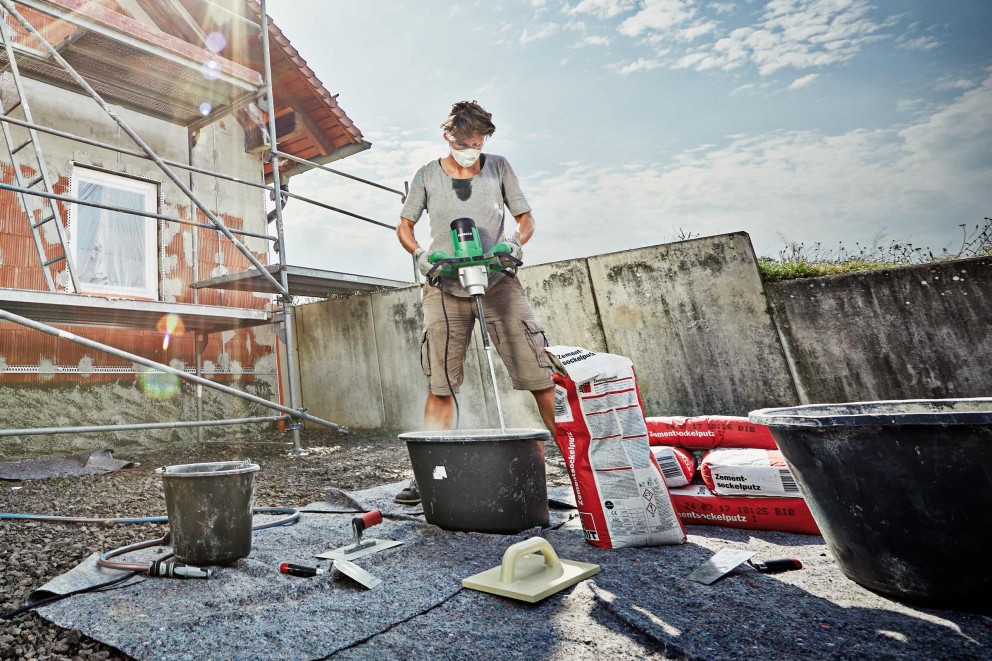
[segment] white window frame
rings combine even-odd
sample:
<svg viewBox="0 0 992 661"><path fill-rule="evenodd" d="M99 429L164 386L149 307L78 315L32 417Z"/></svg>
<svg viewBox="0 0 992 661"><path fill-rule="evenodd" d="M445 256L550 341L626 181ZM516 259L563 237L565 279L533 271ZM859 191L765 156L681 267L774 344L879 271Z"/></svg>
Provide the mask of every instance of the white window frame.
<svg viewBox="0 0 992 661"><path fill-rule="evenodd" d="M144 266L146 287L132 287L79 282L82 293L121 296L132 298L159 300L158 268L159 264L158 235L158 222L152 218L142 216L145 251L148 258ZM159 185L155 182L90 168L73 163L70 179L70 196L78 200L80 183L85 183L114 188L140 194L144 197L144 211L150 213L158 213ZM69 245L73 263L78 265L78 242L75 238L77 234L76 229L81 205L77 203L69 203ZM118 213L112 211L95 208L106 213Z"/></svg>

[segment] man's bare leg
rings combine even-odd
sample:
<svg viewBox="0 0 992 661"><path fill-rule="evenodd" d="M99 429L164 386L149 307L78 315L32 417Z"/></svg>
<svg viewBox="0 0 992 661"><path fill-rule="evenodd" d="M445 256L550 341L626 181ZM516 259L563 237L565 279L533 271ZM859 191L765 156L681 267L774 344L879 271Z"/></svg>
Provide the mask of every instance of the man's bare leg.
<svg viewBox="0 0 992 661"><path fill-rule="evenodd" d="M436 395L431 392L428 392L425 408L424 423L424 427L425 431L443 430L448 430L453 428L454 406L454 398L450 395ZM553 413L553 395L552 397L552 415Z"/></svg>
<svg viewBox="0 0 992 661"><path fill-rule="evenodd" d="M555 388L551 387L543 390L531 391L536 401L540 414L545 425L551 434L553 440L555 436Z"/></svg>

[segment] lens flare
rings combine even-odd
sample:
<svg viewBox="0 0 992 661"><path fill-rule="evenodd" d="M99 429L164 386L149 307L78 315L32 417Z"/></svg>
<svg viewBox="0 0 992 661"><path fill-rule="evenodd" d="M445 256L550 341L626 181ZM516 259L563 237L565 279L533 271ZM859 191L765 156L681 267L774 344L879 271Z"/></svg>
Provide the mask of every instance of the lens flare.
<svg viewBox="0 0 992 661"><path fill-rule="evenodd" d="M205 45L211 52L220 53L227 45L226 39L222 33L214 31L210 33L205 40Z"/></svg>
<svg viewBox="0 0 992 661"><path fill-rule="evenodd" d="M199 107L199 111L201 115L205 116L209 115L212 110L211 104L207 102L202 102Z"/></svg>
<svg viewBox="0 0 992 661"><path fill-rule="evenodd" d="M185 327L179 315L170 313L160 318L156 325L157 330L163 334L163 342L162 346L163 350L167 350L171 342L171 338L176 334L185 332Z"/></svg>
<svg viewBox="0 0 992 661"><path fill-rule="evenodd" d="M221 72L219 63L215 60L209 60L201 65L200 72L204 79L208 81L213 81L219 78Z"/></svg>
<svg viewBox="0 0 992 661"><path fill-rule="evenodd" d="M147 396L152 399L161 400L166 400L175 397L180 391L180 381L179 377L171 374L156 372L143 372L139 375L138 382L139 389Z"/></svg>

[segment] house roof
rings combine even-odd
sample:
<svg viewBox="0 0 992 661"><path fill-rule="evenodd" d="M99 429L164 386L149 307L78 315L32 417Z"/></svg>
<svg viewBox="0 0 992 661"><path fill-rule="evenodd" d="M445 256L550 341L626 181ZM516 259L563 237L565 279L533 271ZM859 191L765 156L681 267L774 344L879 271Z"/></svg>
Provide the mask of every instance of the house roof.
<svg viewBox="0 0 992 661"><path fill-rule="evenodd" d="M247 141L263 142L261 112L250 112L251 100L261 86L264 63L258 29L220 12L218 3L248 20L260 21L260 4L255 0L133 0L156 26L137 20L118 0L18 0L18 10L102 96L112 101L194 129L233 109L247 132ZM269 20L274 102L280 151L322 164L369 147L358 129L278 27ZM8 18L21 69L26 74L78 91L75 82L13 18ZM227 45L216 53L205 47L209 33L223 33ZM306 169L287 161L282 168L284 176ZM0 49L0 67L7 59ZM204 118L205 103L210 105L208 116Z"/></svg>

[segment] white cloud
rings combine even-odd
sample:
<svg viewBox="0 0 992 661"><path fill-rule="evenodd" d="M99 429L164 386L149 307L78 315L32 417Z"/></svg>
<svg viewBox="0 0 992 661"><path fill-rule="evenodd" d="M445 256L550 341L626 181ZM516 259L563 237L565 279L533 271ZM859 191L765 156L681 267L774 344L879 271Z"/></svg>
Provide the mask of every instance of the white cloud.
<svg viewBox="0 0 992 661"><path fill-rule="evenodd" d="M645 71L660 68L663 63L659 60L655 60L640 58L635 61L626 63L616 63L610 67L622 76L626 76L639 71Z"/></svg>
<svg viewBox="0 0 992 661"><path fill-rule="evenodd" d="M611 39L607 37L596 35L585 35L583 39L572 46L574 48L580 48L590 46L603 46L611 44Z"/></svg>
<svg viewBox="0 0 992 661"><path fill-rule="evenodd" d="M897 40L897 47L904 50L929 51L941 45L940 41L933 37L928 35L924 35L917 37Z"/></svg>
<svg viewBox="0 0 992 661"><path fill-rule="evenodd" d="M797 90L807 86L810 84L820 76L820 74L812 73L814 74L808 74L794 80L787 88L789 90Z"/></svg>
<svg viewBox="0 0 992 661"><path fill-rule="evenodd" d="M977 83L966 79L951 77L946 77L936 82L935 88L941 91L960 91L972 89L977 86Z"/></svg>
<svg viewBox="0 0 992 661"><path fill-rule="evenodd" d="M526 44L552 36L558 33L559 29L559 25L555 23L548 23L537 27L532 31L526 28L521 34L519 38L520 44Z"/></svg>
<svg viewBox="0 0 992 661"><path fill-rule="evenodd" d="M611 18L631 10L636 4L635 0L581 0L575 7L570 10L573 13L577 13L588 14L598 18Z"/></svg>
<svg viewBox="0 0 992 661"><path fill-rule="evenodd" d="M705 71L715 69L729 71L748 65L756 67L759 75L766 76L783 69L806 70L847 62L857 55L865 45L888 37L887 31L899 17L876 18L873 14L875 8L866 0L769 0L755 21L746 25L729 28L702 14L695 0L641 0L636 13L620 22L618 32L659 49L678 47L673 58L665 62L667 66ZM932 48L936 41L931 36L905 41L905 48ZM728 8L720 6L714 15L719 15Z"/></svg>

